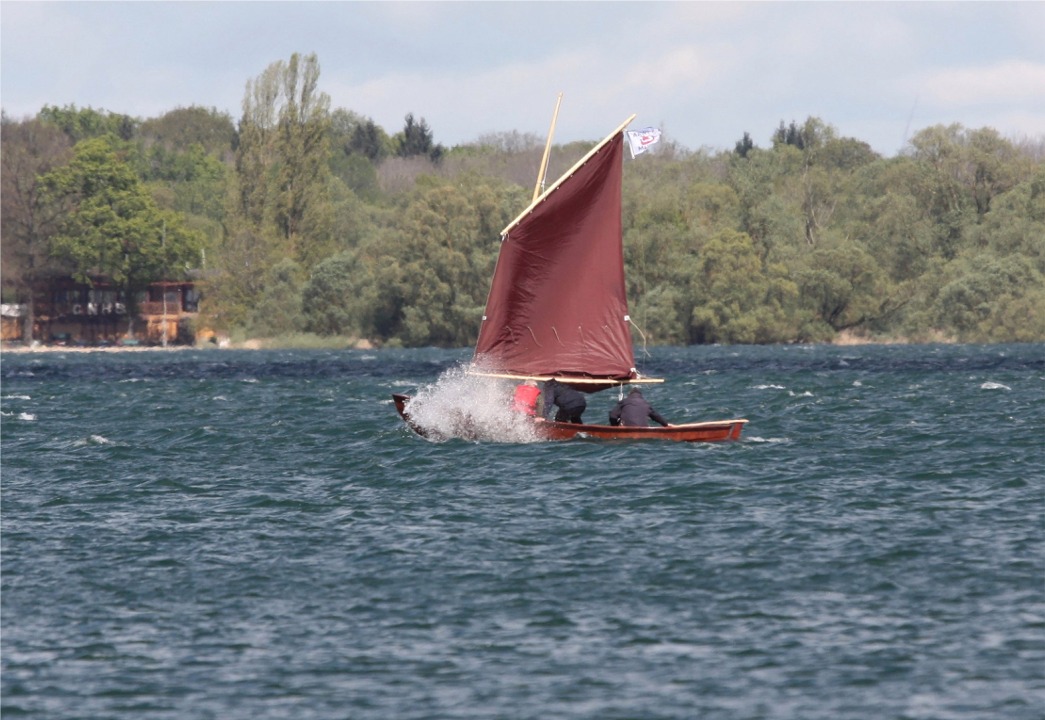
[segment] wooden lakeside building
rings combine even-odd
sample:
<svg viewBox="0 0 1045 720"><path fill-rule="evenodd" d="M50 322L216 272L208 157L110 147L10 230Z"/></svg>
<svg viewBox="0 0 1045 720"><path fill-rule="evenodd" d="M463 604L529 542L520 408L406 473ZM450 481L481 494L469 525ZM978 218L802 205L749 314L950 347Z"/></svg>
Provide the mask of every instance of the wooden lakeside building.
<svg viewBox="0 0 1045 720"><path fill-rule="evenodd" d="M25 305L4 305L2 313L2 340L6 342L36 342L49 345L87 346L193 344L195 340L195 320L198 314L200 295L193 282L155 282L138 295L133 325L128 314L129 304L123 290L101 280L89 286L65 277L43 282L34 287L34 318L31 338L25 338Z"/></svg>

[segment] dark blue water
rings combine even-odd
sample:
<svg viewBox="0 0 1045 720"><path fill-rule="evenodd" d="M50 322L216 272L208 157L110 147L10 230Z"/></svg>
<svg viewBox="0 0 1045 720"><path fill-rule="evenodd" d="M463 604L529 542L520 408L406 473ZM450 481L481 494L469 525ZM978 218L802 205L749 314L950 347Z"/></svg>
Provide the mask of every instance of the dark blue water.
<svg viewBox="0 0 1045 720"><path fill-rule="evenodd" d="M646 395L673 422L748 417L743 441L727 444L429 443L406 431L388 399L392 391L414 392L468 355L441 351L320 352L214 351L3 355L1 362L2 711L4 718L227 719L591 718L1041 720L1045 705L1045 345L1018 346L816 347L658 349L642 370L669 380ZM586 417L601 421L613 398L593 396Z"/></svg>

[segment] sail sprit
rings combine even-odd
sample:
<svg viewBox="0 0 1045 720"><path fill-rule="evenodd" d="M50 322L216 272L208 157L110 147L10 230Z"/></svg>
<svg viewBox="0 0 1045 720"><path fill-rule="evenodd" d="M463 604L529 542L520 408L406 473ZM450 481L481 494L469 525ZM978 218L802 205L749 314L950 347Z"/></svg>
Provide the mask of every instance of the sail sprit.
<svg viewBox="0 0 1045 720"><path fill-rule="evenodd" d="M597 153L620 133L633 121L637 114L632 114L611 133L594 147L536 199L501 231L502 241L510 230L532 211L535 206L547 195L552 192L573 175L582 167Z"/></svg>

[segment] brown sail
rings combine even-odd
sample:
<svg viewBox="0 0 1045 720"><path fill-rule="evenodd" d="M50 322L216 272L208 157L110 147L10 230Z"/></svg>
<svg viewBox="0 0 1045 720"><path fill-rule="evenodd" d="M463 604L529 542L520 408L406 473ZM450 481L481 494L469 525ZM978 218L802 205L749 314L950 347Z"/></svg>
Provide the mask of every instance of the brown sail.
<svg viewBox="0 0 1045 720"><path fill-rule="evenodd" d="M629 324L622 251L621 194L624 136L616 130L571 171L548 190L502 235L501 248L475 351L475 364L485 370L520 376L559 376L620 381L636 377Z"/></svg>

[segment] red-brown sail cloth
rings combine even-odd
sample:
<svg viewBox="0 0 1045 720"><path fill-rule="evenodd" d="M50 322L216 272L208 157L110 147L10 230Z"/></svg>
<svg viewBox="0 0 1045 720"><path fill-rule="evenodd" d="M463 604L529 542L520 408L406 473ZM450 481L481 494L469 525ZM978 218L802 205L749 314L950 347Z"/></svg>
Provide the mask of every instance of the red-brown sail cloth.
<svg viewBox="0 0 1045 720"><path fill-rule="evenodd" d="M634 361L628 318L622 250L621 200L623 135L619 132L571 175L550 192L504 236L475 352L475 363L485 370L522 375L566 375L623 380L634 377Z"/></svg>

